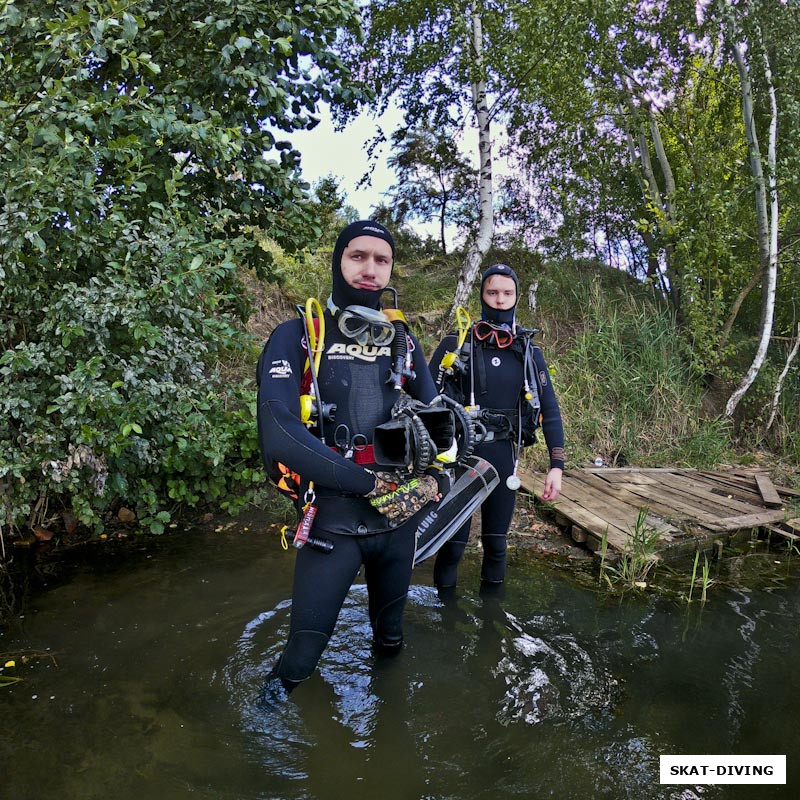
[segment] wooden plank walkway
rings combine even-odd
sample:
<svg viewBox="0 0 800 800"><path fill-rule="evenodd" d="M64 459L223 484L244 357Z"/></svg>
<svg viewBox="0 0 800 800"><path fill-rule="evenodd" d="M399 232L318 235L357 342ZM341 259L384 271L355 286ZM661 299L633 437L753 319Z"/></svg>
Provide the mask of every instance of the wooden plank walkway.
<svg viewBox="0 0 800 800"><path fill-rule="evenodd" d="M541 511L554 515L556 522L575 539L597 553L605 534L609 556L625 552L642 509L646 509L646 526L659 532L657 551L660 557L669 558L715 548L751 535L753 530L760 530L795 541L800 531L800 519L787 520L784 504L786 498L800 497L798 490L773 485L767 473L744 470L711 472L683 469L592 468L565 471L561 495L555 503L541 502L545 475L520 468L518 473L524 490L535 497Z"/></svg>

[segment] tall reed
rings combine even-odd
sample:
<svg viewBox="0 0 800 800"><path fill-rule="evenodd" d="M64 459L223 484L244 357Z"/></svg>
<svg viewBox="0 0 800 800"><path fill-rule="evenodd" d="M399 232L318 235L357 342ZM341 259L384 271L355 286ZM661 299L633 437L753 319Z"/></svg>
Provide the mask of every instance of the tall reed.
<svg viewBox="0 0 800 800"><path fill-rule="evenodd" d="M556 380L562 411L571 441L584 448L584 458L600 453L607 463L633 463L654 466L669 464L696 467L711 467L724 456L729 445L730 423L719 419L706 419L702 408L703 388L691 370L691 352L679 336L673 316L664 309L620 291L615 298L602 293L598 287L591 293L584 331L577 337L573 347L559 359Z"/></svg>

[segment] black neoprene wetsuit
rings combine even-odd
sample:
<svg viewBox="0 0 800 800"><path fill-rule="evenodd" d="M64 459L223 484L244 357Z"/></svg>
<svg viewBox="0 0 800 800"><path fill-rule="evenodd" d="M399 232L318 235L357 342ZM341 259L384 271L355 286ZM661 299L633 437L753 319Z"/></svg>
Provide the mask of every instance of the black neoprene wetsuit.
<svg viewBox="0 0 800 800"><path fill-rule="evenodd" d="M305 486L313 480L317 512L311 535L332 542L333 550L327 554L306 546L296 553L289 638L277 668L278 677L293 684L311 676L331 635L345 597L362 564L369 595L369 615L376 644L387 649L402 644L402 616L411 576L417 520L424 510L395 529L363 497L374 487L374 476L333 449L336 431L343 442L345 425L351 437L360 433L371 444L375 426L388 421L399 392L386 383L392 360L390 347L363 346L343 336L330 312L326 311L324 348L319 369L318 382L323 402L336 404L335 420L324 424L325 442L309 430L300 419L300 396L306 353L302 345L304 330L300 319L284 322L274 330L259 360L259 443L265 460L281 461L302 476ZM407 381L404 388L409 395L427 404L437 393L418 342L409 336L409 344L416 367L416 377Z"/></svg>
<svg viewBox="0 0 800 800"><path fill-rule="evenodd" d="M465 359L465 369L456 380L465 404L470 404L471 370L475 371L475 404L484 410L491 409L505 410L514 416L522 393L524 380L523 365L524 349L521 337L517 337L511 347L502 349L495 347L491 339L481 342L471 335L467 346L473 348L472 357ZM515 434L507 432L499 438L477 446L474 453L490 462L498 472L500 482L481 507L481 531L483 551L481 578L486 583L499 583L504 580L506 568L506 540L516 501L516 492L506 487L506 480L513 472ZM559 407L543 354L538 347L530 347L536 369L542 414L541 426L549 452L550 467L564 468L564 434ZM438 553L434 568L434 583L441 588L455 586L457 579L457 568L469 537L470 525L469 520ZM440 363L445 353L455 351L457 346L457 336L448 334L441 342L431 359L429 367L437 385L441 385L442 374Z"/></svg>

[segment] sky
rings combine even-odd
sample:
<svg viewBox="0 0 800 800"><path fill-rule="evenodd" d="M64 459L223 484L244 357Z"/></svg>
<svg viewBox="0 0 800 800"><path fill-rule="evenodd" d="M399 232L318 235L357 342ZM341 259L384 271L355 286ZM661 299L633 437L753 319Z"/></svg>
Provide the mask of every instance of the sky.
<svg viewBox="0 0 800 800"><path fill-rule="evenodd" d="M320 108L320 122L312 131L294 131L289 138L294 146L301 154L301 168L304 179L312 185L331 174L338 180L340 192L344 194L346 203L358 210L361 219L368 218L372 209L381 203L389 201L386 194L397 178L386 163L391 151L387 142L378 152L369 185L357 189L357 185L371 165L365 148L380 127L387 139L403 122L403 115L400 109L391 106L385 114L377 118L367 111L363 112L342 130L336 130L327 107ZM504 159L499 156L500 145L505 139L505 132L496 125L493 134L493 171L496 178L509 173L509 168ZM463 136L453 144L478 167L477 148L477 133L469 127ZM410 226L421 236L439 237L439 225L435 219L427 223L411 221ZM464 231L451 227L445 229L448 249L463 238Z"/></svg>
<svg viewBox="0 0 800 800"><path fill-rule="evenodd" d="M341 131L335 129L326 109L319 124L311 131L296 131L291 136L292 145L301 152L301 166L304 179L313 185L325 176L332 175L339 180L340 191L346 195L346 202L358 210L362 218L368 217L372 208L386 200L384 195L395 181L395 176L386 163L389 152L388 145L384 145L371 178L371 185L357 190L357 183L370 167L365 147L380 125L387 137L403 122L400 111L390 111L378 119L364 112Z"/></svg>
<svg viewBox="0 0 800 800"><path fill-rule="evenodd" d="M356 208L362 218L368 218L372 209L379 204L388 201L386 194L397 178L386 162L391 152L388 142L378 152L369 185L358 189L357 184L371 166L365 147L380 127L387 139L403 122L402 112L395 107L390 107L385 114L378 118L365 111L340 131L335 129L327 108L321 109L321 122L311 131L295 131L290 138L294 147L301 152L301 168L304 179L313 185L330 174L339 180L340 191L346 195L346 203ZM439 238L439 225L435 219L428 223L413 221L409 224L419 235ZM448 247L452 246L463 232L449 227L446 232ZM477 157L462 140L453 144L472 158L477 168Z"/></svg>

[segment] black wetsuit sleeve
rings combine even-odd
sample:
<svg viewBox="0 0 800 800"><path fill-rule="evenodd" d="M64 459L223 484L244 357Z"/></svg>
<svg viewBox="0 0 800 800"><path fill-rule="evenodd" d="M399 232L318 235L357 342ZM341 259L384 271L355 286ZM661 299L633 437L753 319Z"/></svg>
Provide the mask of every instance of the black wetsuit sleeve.
<svg viewBox="0 0 800 800"><path fill-rule="evenodd" d="M550 467L564 468L565 455L564 448L565 439L562 420L558 403L548 368L541 350L537 347L532 347L532 353L537 373L540 392L540 397L542 420L541 426L549 453Z"/></svg>
<svg viewBox="0 0 800 800"><path fill-rule="evenodd" d="M301 345L303 330L301 320L292 320L278 326L270 337L259 361L258 422L259 445L265 457L283 463L307 479L321 485L347 494L366 495L374 486L374 477L362 467L336 453L309 431L300 418L300 389L306 355Z"/></svg>
<svg viewBox="0 0 800 800"><path fill-rule="evenodd" d="M409 382L406 388L407 392L416 399L424 403L430 403L438 394L436 386L432 377L422 349L416 338L411 334L409 334L414 349L412 355L413 366L415 374L415 378Z"/></svg>

